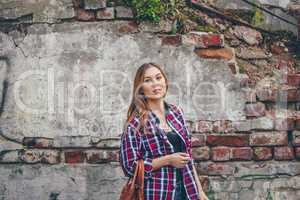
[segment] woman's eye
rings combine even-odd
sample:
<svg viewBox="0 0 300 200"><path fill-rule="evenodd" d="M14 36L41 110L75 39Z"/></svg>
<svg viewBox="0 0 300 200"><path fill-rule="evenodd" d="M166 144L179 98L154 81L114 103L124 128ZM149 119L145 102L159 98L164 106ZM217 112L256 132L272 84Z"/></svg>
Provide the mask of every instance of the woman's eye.
<svg viewBox="0 0 300 200"><path fill-rule="evenodd" d="M149 82L150 80L151 79L148 79L144 80L144 82Z"/></svg>
<svg viewBox="0 0 300 200"><path fill-rule="evenodd" d="M163 77L160 76L156 78L158 79L159 80Z"/></svg>

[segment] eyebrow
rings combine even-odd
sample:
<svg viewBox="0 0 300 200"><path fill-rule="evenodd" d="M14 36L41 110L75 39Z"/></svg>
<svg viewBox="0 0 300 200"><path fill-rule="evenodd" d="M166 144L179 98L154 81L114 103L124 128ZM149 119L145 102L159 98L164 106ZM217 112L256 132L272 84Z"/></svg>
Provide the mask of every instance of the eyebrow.
<svg viewBox="0 0 300 200"><path fill-rule="evenodd" d="M148 78L152 78L148 76L146 77L144 77L144 79ZM162 74L160 73L159 73L154 76L156 76Z"/></svg>

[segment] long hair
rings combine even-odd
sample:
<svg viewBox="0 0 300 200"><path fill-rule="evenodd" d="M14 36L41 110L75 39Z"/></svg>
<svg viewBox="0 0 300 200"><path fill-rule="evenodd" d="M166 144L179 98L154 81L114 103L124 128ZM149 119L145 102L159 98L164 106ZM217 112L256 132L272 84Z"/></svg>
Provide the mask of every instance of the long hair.
<svg viewBox="0 0 300 200"><path fill-rule="evenodd" d="M132 95L132 99L129 108L127 112L127 117L126 121L125 126L126 127L134 117L138 116L140 120L140 122L137 128L138 130L142 127L146 130L145 127L146 123L147 123L150 110L148 105L147 98L145 95L142 87L145 73L146 70L151 67L155 67L160 70L166 82L166 92L164 95L165 98L168 88L168 81L166 75L163 70L162 67L155 63L149 62L151 63L145 63L140 66L137 70L134 80L133 90ZM146 131L144 131L145 135Z"/></svg>

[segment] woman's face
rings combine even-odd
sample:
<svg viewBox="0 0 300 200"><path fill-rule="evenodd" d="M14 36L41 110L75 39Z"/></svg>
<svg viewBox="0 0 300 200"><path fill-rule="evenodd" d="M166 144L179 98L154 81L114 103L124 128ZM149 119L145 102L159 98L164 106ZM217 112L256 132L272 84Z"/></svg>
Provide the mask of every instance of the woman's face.
<svg viewBox="0 0 300 200"><path fill-rule="evenodd" d="M145 96L150 99L158 99L163 98L166 92L166 81L164 77L159 69L155 67L149 67L145 72L142 86Z"/></svg>

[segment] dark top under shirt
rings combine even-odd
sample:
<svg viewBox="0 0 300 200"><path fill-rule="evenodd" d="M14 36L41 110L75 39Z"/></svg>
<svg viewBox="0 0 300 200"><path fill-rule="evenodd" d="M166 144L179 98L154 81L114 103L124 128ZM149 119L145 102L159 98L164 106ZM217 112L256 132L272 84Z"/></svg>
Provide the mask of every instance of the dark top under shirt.
<svg viewBox="0 0 300 200"><path fill-rule="evenodd" d="M172 130L167 132L166 131L166 135L170 143L173 145L175 153L176 152L184 152L184 146L182 141L179 135L173 131ZM182 175L181 170L180 168L176 168L177 172L176 175L177 173L176 179L178 180L182 180Z"/></svg>

